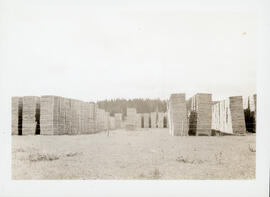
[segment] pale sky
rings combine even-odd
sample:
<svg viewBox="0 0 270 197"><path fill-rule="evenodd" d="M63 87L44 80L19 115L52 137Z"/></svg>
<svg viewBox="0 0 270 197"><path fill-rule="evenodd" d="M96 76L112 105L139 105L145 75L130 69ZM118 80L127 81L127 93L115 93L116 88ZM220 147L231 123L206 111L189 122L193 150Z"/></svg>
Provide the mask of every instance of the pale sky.
<svg viewBox="0 0 270 197"><path fill-rule="evenodd" d="M87 4L85 0L78 3L74 1L24 1L13 0L4 2L1 13L1 67L0 67L2 98L9 106L6 110L10 110L10 96L41 95L56 95L90 101L114 98L156 98L167 99L171 93L186 93L187 98L199 92L213 93L213 100L235 95L249 95L256 92L256 20L255 15L247 13L190 12L182 11L173 7L147 9L142 7L116 6L110 8L94 4Z"/></svg>

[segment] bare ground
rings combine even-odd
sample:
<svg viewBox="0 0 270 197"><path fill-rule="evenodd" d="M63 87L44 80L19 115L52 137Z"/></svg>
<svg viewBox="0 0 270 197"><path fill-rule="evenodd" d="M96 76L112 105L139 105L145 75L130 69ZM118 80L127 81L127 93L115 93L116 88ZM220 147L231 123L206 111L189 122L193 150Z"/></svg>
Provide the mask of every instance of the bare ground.
<svg viewBox="0 0 270 197"><path fill-rule="evenodd" d="M12 136L12 178L15 179L254 179L256 166L255 162L256 158L256 135L240 136L223 136L207 137L203 136L175 137L169 136L168 129L142 129L137 131L129 131L121 130L111 131L108 137L106 132L89 135L63 136Z"/></svg>

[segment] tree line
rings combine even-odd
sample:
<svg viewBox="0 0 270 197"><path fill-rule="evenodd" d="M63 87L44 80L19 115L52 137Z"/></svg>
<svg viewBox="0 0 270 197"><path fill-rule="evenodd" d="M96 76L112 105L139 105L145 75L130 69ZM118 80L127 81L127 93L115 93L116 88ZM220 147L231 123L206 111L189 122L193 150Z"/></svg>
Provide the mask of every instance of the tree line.
<svg viewBox="0 0 270 197"><path fill-rule="evenodd" d="M116 113L121 113L125 115L126 115L126 109L129 108L136 108L137 112L137 113L141 113L160 112L166 112L167 110L167 103L165 100L157 99L144 99L138 98L136 99L115 99L98 101L97 103L99 107L100 108L105 110L111 113L109 114L113 116Z"/></svg>

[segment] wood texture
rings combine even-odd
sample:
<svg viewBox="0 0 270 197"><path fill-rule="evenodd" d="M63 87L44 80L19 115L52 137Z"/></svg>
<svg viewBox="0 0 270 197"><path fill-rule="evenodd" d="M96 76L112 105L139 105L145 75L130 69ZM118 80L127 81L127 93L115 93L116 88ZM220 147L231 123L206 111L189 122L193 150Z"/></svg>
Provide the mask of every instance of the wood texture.
<svg viewBox="0 0 270 197"><path fill-rule="evenodd" d="M169 128L170 134L173 136L187 136L188 134L187 112L185 97L185 94L172 94L170 97L168 105L169 112L168 110Z"/></svg>

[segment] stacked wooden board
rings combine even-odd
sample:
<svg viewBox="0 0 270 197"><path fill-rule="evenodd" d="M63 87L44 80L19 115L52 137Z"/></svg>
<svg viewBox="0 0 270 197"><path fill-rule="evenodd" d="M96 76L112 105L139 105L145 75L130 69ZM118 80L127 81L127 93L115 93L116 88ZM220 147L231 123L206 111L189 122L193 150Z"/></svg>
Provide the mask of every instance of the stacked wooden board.
<svg viewBox="0 0 270 197"><path fill-rule="evenodd" d="M211 125L212 130L227 133L233 133L232 122L229 99L224 100L220 101L212 106L212 127Z"/></svg>
<svg viewBox="0 0 270 197"><path fill-rule="evenodd" d="M89 108L89 114L87 115L88 119L88 133L95 133L96 131L96 109L97 105L93 102L89 102L87 107Z"/></svg>
<svg viewBox="0 0 270 197"><path fill-rule="evenodd" d="M149 128L150 127L149 120L150 122L150 117L149 113L143 113L143 128Z"/></svg>
<svg viewBox="0 0 270 197"><path fill-rule="evenodd" d="M103 113L104 111L102 109L98 108L97 111L97 131L100 132L98 131L103 131L104 128L103 123Z"/></svg>
<svg viewBox="0 0 270 197"><path fill-rule="evenodd" d="M52 96L42 96L40 100L40 117L41 129L40 134L45 135L55 135L70 134L71 126L71 119L70 100L67 99L62 97Z"/></svg>
<svg viewBox="0 0 270 197"><path fill-rule="evenodd" d="M30 96L25 97L12 97L12 135L18 134L29 135L39 134L44 135L83 134L88 134L109 129L122 128L122 113L115 114L115 117L110 117L110 114L103 109L98 109L97 103L83 101L55 96L44 96L40 97ZM128 129L143 128L164 128L164 123L168 122L169 128L171 135L187 135L188 121L189 119L189 130L191 135L211 135L211 129L229 133L240 134L245 133L245 118L243 115L243 101L242 97L230 97L223 101L213 103L211 94L197 94L186 102L185 100L185 94L172 94L168 103L168 113L160 112L159 113L153 112L151 113L137 114L136 108L127 108L127 116L126 125ZM248 108L252 117L256 120L256 95L253 95L248 98ZM164 121L168 115L168 121ZM256 126L252 131L256 131Z"/></svg>
<svg viewBox="0 0 270 197"><path fill-rule="evenodd" d="M249 97L249 106L251 113L252 118L253 116L254 122L254 126L253 124L254 132L256 132L256 122L257 118L256 120L257 114L257 95L255 94L250 96Z"/></svg>
<svg viewBox="0 0 270 197"><path fill-rule="evenodd" d="M141 113L137 113L137 128L142 128L142 114Z"/></svg>
<svg viewBox="0 0 270 197"><path fill-rule="evenodd" d="M22 122L22 135L35 135L37 126L36 115L36 111L39 110L38 108L40 100L40 98L35 96L26 96L22 98L23 105Z"/></svg>
<svg viewBox="0 0 270 197"><path fill-rule="evenodd" d="M65 128L66 121L65 112L65 98L61 97L56 97L58 98L58 102L59 108L57 115L58 115L58 133L57 131L58 135L60 135L67 134Z"/></svg>
<svg viewBox="0 0 270 197"><path fill-rule="evenodd" d="M98 107L96 103L90 102L84 102L79 100L66 98L57 96L47 95L48 96L35 97L37 96L14 97L12 99L12 134L29 135L39 134L44 135L83 134L87 134L94 133L98 131L102 131L108 129L110 125L110 120L109 113L104 110L100 109L98 114Z"/></svg>
<svg viewBox="0 0 270 197"><path fill-rule="evenodd" d="M115 117L111 116L109 118L109 130L115 130L116 129L115 122Z"/></svg>
<svg viewBox="0 0 270 197"><path fill-rule="evenodd" d="M185 98L185 94L171 94L168 104L168 108L169 130L171 135L174 136L184 136L188 135L188 131L187 114L186 103Z"/></svg>
<svg viewBox="0 0 270 197"><path fill-rule="evenodd" d="M72 116L71 103L71 99L65 98L63 99L64 107L65 120L64 129L64 133L67 134L72 134Z"/></svg>
<svg viewBox="0 0 270 197"><path fill-rule="evenodd" d="M164 128L164 112L158 112L158 116L157 125L158 128Z"/></svg>
<svg viewBox="0 0 270 197"><path fill-rule="evenodd" d="M12 112L11 110L12 116L12 135L17 135L22 134L22 104L22 98L20 97L12 97Z"/></svg>
<svg viewBox="0 0 270 197"><path fill-rule="evenodd" d="M81 131L80 126L80 101L75 99L71 99L71 117L72 123L71 130L70 134L74 135L82 133L79 131Z"/></svg>
<svg viewBox="0 0 270 197"><path fill-rule="evenodd" d="M40 112L41 112L40 116L41 132L42 135L54 135L54 127L55 129L54 123L55 123L53 115L54 115L54 97L52 96L42 96L40 100Z"/></svg>
<svg viewBox="0 0 270 197"><path fill-rule="evenodd" d="M137 126L137 113L135 108L127 108L127 118L126 125L126 129L131 130L135 130Z"/></svg>
<svg viewBox="0 0 270 197"><path fill-rule="evenodd" d="M227 99L220 101L212 106L212 124L211 128L216 131L233 134L244 134L246 131L243 106L243 101L241 96L233 96L235 97L230 97Z"/></svg>
<svg viewBox="0 0 270 197"><path fill-rule="evenodd" d="M104 131L105 129L105 110L103 109L98 108L97 111L97 131Z"/></svg>
<svg viewBox="0 0 270 197"><path fill-rule="evenodd" d="M97 103L95 103L93 107L94 115L93 113L94 117L94 129L93 127L94 133L100 132L99 131L98 126L99 128L98 121L98 112L99 108Z"/></svg>
<svg viewBox="0 0 270 197"><path fill-rule="evenodd" d="M244 99L245 103L244 104L245 119L246 125L246 130L249 132L256 132L256 124L257 104L257 98L256 94L254 94L249 96Z"/></svg>
<svg viewBox="0 0 270 197"><path fill-rule="evenodd" d="M81 132L83 134L89 134L90 132L89 126L90 114L90 106L88 102L82 102L81 105Z"/></svg>
<svg viewBox="0 0 270 197"><path fill-rule="evenodd" d="M157 113L155 112L151 112L151 116L150 114L151 120L151 128L156 128L157 126Z"/></svg>
<svg viewBox="0 0 270 197"><path fill-rule="evenodd" d="M110 113L109 112L105 112L105 130L108 130L109 129L110 121Z"/></svg>
<svg viewBox="0 0 270 197"><path fill-rule="evenodd" d="M115 115L115 125L116 129L118 129L122 128L122 113L115 113L114 117Z"/></svg>
<svg viewBox="0 0 270 197"><path fill-rule="evenodd" d="M94 133L96 129L95 114L95 103L89 103L74 99L70 99L56 96L41 96L41 113L40 117L41 127L41 135L60 135L67 134L71 135L80 134L85 134Z"/></svg>
<svg viewBox="0 0 270 197"><path fill-rule="evenodd" d="M230 103L230 109L231 113L232 121L233 132L237 134L242 134L246 133L246 129L245 122L243 106L242 96L235 96L233 97L229 97Z"/></svg>
<svg viewBox="0 0 270 197"><path fill-rule="evenodd" d="M164 119L163 124L163 128L168 128L168 113L166 112L164 112Z"/></svg>
<svg viewBox="0 0 270 197"><path fill-rule="evenodd" d="M189 134L192 135L205 135L209 136L211 135L211 131L212 111L212 94L209 94L199 93L194 96L188 100L187 105L188 110L189 126Z"/></svg>

